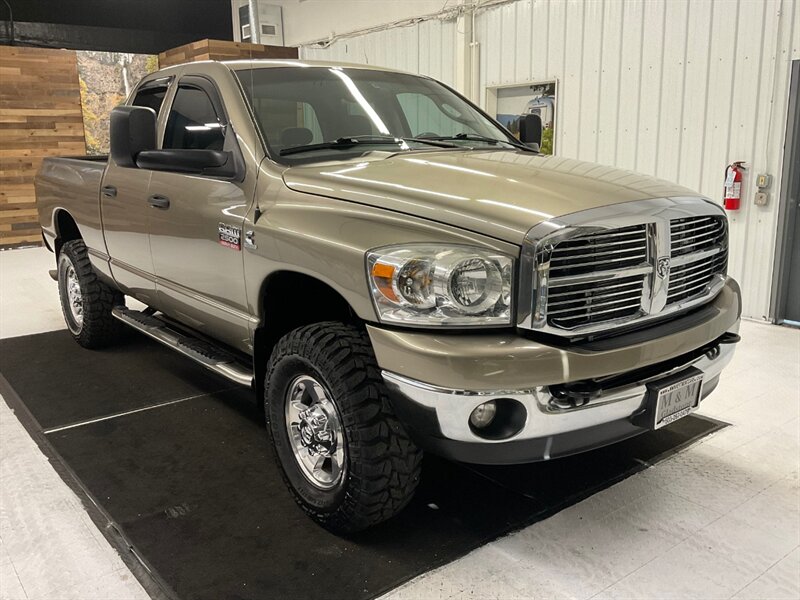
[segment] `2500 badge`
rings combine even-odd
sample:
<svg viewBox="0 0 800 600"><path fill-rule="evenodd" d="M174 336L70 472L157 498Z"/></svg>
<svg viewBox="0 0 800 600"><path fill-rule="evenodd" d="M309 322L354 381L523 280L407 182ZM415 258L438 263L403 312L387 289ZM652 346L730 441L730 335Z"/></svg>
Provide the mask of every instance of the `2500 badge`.
<svg viewBox="0 0 800 600"><path fill-rule="evenodd" d="M241 250L241 228L239 227L230 225L220 222L218 226L219 243L223 246L239 251Z"/></svg>

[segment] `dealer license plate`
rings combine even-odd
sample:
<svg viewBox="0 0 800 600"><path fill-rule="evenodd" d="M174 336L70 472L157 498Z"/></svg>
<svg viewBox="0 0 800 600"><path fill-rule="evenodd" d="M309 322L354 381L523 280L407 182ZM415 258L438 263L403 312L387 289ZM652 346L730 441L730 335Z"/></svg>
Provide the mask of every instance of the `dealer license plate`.
<svg viewBox="0 0 800 600"><path fill-rule="evenodd" d="M671 423L689 414L699 403L703 374L694 370L679 379L671 378L664 381L651 384L651 394L655 394L655 400L652 407L653 414L652 429L658 429Z"/></svg>

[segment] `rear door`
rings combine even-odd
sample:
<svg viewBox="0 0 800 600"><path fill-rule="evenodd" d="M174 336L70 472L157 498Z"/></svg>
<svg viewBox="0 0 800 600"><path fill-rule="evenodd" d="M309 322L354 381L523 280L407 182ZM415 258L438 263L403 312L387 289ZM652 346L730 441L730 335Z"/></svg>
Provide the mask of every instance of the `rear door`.
<svg viewBox="0 0 800 600"><path fill-rule="evenodd" d="M114 278L124 291L147 304L155 304L155 277L148 236L150 209L147 199L152 171L144 169L119 167L109 155L108 164L101 187L100 201L106 249L110 257L111 270ZM159 115L172 78L162 78L143 83L135 92L132 105L151 107Z"/></svg>
<svg viewBox="0 0 800 600"><path fill-rule="evenodd" d="M162 311L187 325L240 349L248 349L250 337L243 268L243 221L252 197L252 190L246 192L244 185L232 179L158 171L151 174L148 195L159 198L163 208L150 208L150 243L157 282L158 306ZM180 79L166 120L162 145L164 149L202 149L223 150L228 134L235 140L219 92L210 79L188 74Z"/></svg>

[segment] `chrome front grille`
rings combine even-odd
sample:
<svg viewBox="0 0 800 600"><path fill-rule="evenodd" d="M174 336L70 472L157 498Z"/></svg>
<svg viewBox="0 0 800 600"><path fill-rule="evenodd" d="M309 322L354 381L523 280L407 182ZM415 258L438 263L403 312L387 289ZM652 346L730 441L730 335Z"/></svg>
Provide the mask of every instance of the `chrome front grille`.
<svg viewBox="0 0 800 600"><path fill-rule="evenodd" d="M590 273L607 268L623 268L643 263L647 258L647 235L645 224L609 232L575 237L559 243L551 255L550 276L554 278Z"/></svg>
<svg viewBox="0 0 800 600"><path fill-rule="evenodd" d="M670 225L671 256L674 257L701 251L721 244L725 241L726 229L724 218L717 216L705 216L671 220Z"/></svg>
<svg viewBox="0 0 800 600"><path fill-rule="evenodd" d="M669 276L669 287L667 293L667 306L684 301L696 296L705 294L707 286L712 283L715 275L726 272L728 264L728 248L726 242L726 227L724 218L715 216L708 217L692 217L684 219L674 219L669 223L670 237L670 255L673 261L689 261L672 267Z"/></svg>
<svg viewBox="0 0 800 600"><path fill-rule="evenodd" d="M611 320L636 314L640 311L644 274L615 279L616 271L647 264L648 246L646 225L638 225L606 232L576 236L561 242L553 249L550 259L550 290L548 296L548 320L551 325L567 329L600 321ZM591 282L581 282L579 276L604 271L613 269L607 280L593 278Z"/></svg>
<svg viewBox="0 0 800 600"><path fill-rule="evenodd" d="M548 319L550 324L556 327L568 329L596 322L626 317L638 314L641 309L641 301L644 282L643 275L608 280L607 282L596 282L568 285L558 285L557 280L550 288L548 299Z"/></svg>
<svg viewBox="0 0 800 600"><path fill-rule="evenodd" d="M703 295L707 287L713 280L715 275L726 272L727 264L726 225L724 218L717 216L705 216L671 220L670 227L671 260L688 260L688 262L671 267L666 305L679 303L698 295ZM708 252L713 252L709 257ZM716 247L720 250L715 252Z"/></svg>
<svg viewBox="0 0 800 600"><path fill-rule="evenodd" d="M520 326L559 335L571 335L605 331L637 321L651 319L694 306L713 297L724 285L727 262L727 223L721 210L707 201L695 198L665 198L630 203L578 213L534 227L528 234L522 260L521 286L530 283L529 298L520 297Z"/></svg>
<svg viewBox="0 0 800 600"><path fill-rule="evenodd" d="M686 263L675 267L671 269L667 299L667 305L678 303L691 298L696 295L702 295L717 274L725 274L727 265L727 250L723 250L710 257L697 258Z"/></svg>

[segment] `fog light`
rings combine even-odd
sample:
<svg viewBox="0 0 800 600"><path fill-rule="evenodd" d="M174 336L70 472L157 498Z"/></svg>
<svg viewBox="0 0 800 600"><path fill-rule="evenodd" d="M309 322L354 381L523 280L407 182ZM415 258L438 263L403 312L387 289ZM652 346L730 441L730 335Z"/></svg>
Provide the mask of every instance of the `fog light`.
<svg viewBox="0 0 800 600"><path fill-rule="evenodd" d="M491 424L496 414L497 410L496 402L493 399L476 407L472 412L469 418L470 423L476 428L481 429L486 427Z"/></svg>

